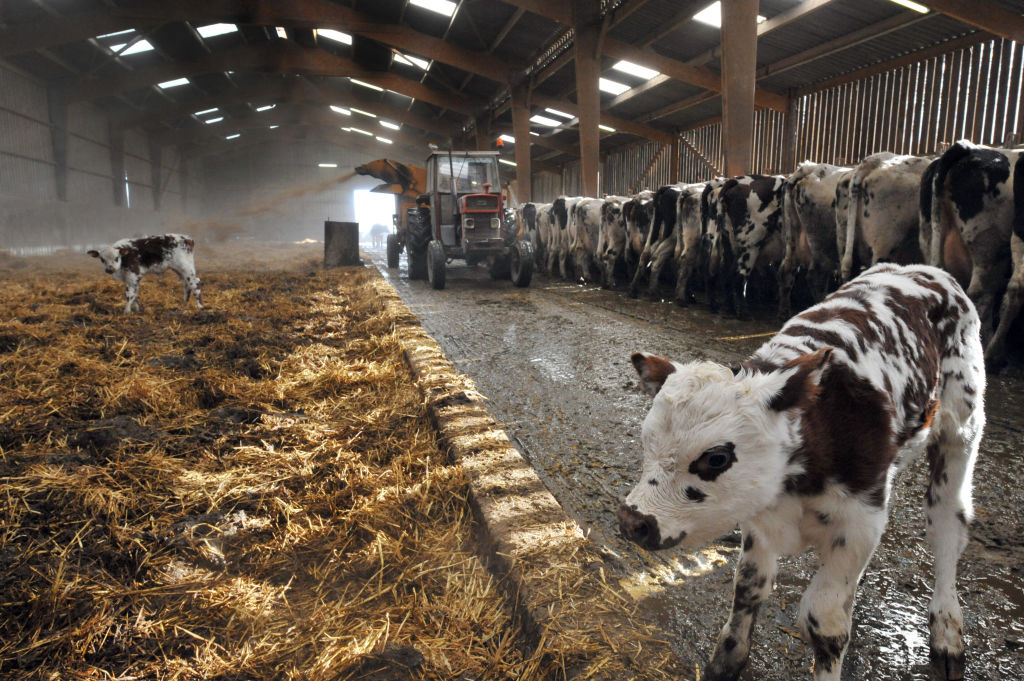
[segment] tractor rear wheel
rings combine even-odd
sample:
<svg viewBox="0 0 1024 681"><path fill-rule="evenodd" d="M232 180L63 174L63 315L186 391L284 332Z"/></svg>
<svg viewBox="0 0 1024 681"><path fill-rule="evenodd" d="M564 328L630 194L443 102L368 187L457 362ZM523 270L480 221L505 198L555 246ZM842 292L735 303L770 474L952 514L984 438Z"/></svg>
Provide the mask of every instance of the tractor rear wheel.
<svg viewBox="0 0 1024 681"><path fill-rule="evenodd" d="M442 242L433 239L428 245L426 254L428 279L431 286L434 290L439 290L445 288L446 272L446 261L447 259Z"/></svg>
<svg viewBox="0 0 1024 681"><path fill-rule="evenodd" d="M390 269L397 269L399 266L399 258L402 247L397 234L388 234L386 242L387 266Z"/></svg>
<svg viewBox="0 0 1024 681"><path fill-rule="evenodd" d="M531 282L534 264L534 251L531 241L519 240L515 244L511 250L509 259L510 273L513 284L517 287L527 287Z"/></svg>

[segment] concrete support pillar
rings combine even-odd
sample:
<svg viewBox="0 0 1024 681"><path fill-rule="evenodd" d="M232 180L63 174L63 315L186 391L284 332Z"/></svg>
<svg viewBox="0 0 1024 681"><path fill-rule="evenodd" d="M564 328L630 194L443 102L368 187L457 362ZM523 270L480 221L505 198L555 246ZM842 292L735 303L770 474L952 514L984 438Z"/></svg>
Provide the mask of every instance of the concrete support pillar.
<svg viewBox="0 0 1024 681"><path fill-rule="evenodd" d="M511 90L511 107L513 127L513 135L515 139L515 150L517 197L521 203L532 201L532 181L530 127L530 89L528 83L521 83L514 86Z"/></svg>
<svg viewBox="0 0 1024 681"><path fill-rule="evenodd" d="M120 128L110 125L109 130L109 149L114 205L123 207L127 205L125 170L124 135Z"/></svg>
<svg viewBox="0 0 1024 681"><path fill-rule="evenodd" d="M68 104L67 89L57 86L50 86L47 91L48 114L50 123L52 148L55 167L55 183L57 198L62 201L67 201L68 147Z"/></svg>
<svg viewBox="0 0 1024 681"><path fill-rule="evenodd" d="M596 197L598 192L598 175L600 166L599 149L600 96L599 92L601 25L599 10L601 4L593 0L573 0L574 44L581 166L582 192L584 196Z"/></svg>
<svg viewBox="0 0 1024 681"><path fill-rule="evenodd" d="M723 103L723 146L725 153L725 174L731 177L751 172L753 119L756 63L757 23L758 0L722 0L721 10Z"/></svg>
<svg viewBox="0 0 1024 681"><path fill-rule="evenodd" d="M159 211L161 207L161 200L163 188L162 167L162 147L154 136L150 135L148 141L153 205L154 211Z"/></svg>

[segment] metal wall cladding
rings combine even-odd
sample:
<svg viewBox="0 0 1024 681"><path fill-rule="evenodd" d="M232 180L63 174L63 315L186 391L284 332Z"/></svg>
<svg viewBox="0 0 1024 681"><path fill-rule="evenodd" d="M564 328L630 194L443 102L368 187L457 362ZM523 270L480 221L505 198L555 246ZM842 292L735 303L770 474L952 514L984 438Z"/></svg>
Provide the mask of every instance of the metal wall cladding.
<svg viewBox="0 0 1024 681"><path fill-rule="evenodd" d="M47 97L45 89L27 77L0 67L0 108L6 109L30 118L42 121L47 120Z"/></svg>
<svg viewBox="0 0 1024 681"><path fill-rule="evenodd" d="M49 202L57 199L54 167L52 163L6 155L0 152L0 197L10 197L22 200L34 200L44 202Z"/></svg>

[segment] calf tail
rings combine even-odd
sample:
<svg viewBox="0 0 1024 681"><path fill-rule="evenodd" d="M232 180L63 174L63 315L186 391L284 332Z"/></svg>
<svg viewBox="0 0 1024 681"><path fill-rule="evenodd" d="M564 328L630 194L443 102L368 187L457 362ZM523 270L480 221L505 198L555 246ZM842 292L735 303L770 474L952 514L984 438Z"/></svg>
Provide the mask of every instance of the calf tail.
<svg viewBox="0 0 1024 681"><path fill-rule="evenodd" d="M856 237L859 218L863 208L863 196L865 192L865 181L867 177L878 165L872 161L865 161L856 167L851 176L849 186L849 200L847 210L846 242L841 257L841 278L842 282L849 281L854 275L853 269L856 252Z"/></svg>

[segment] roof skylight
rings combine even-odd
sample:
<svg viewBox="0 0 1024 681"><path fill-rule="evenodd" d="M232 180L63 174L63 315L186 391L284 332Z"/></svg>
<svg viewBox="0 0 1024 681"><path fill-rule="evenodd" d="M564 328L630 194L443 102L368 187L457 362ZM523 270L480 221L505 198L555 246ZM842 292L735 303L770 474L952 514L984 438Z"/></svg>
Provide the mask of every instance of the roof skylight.
<svg viewBox="0 0 1024 681"><path fill-rule="evenodd" d="M552 108L546 106L545 110L546 112L563 118L570 119L576 118L571 114Z"/></svg>
<svg viewBox="0 0 1024 681"><path fill-rule="evenodd" d="M153 50L154 46L145 39L141 39L126 48L127 43L121 43L108 46L111 51L119 54L119 56L123 56L140 53Z"/></svg>
<svg viewBox="0 0 1024 681"><path fill-rule="evenodd" d="M910 0L890 0L894 3L920 13L924 14L929 12L929 8Z"/></svg>
<svg viewBox="0 0 1024 681"><path fill-rule="evenodd" d="M516 166L518 165L514 162L510 160L506 159L499 159L499 163L500 163L512 166Z"/></svg>
<svg viewBox="0 0 1024 681"><path fill-rule="evenodd" d="M375 136L375 139L380 142L387 144L393 144L393 140L379 136Z"/></svg>
<svg viewBox="0 0 1024 681"><path fill-rule="evenodd" d="M381 126L390 129L395 130L399 130L401 126L398 124L389 121L381 120L379 122Z"/></svg>
<svg viewBox="0 0 1024 681"><path fill-rule="evenodd" d="M189 79L185 77L176 79L162 82L158 84L158 87L165 89L179 86L184 85L190 83Z"/></svg>
<svg viewBox="0 0 1024 681"><path fill-rule="evenodd" d="M317 35L320 37L326 38L343 44L350 45L352 44L352 35L333 29L317 29Z"/></svg>
<svg viewBox="0 0 1024 681"><path fill-rule="evenodd" d="M123 36L129 34L134 33L135 29L132 28L124 30L105 34L95 37L98 39L102 39L114 37L119 36Z"/></svg>
<svg viewBox="0 0 1024 681"><path fill-rule="evenodd" d="M613 69L648 80L649 80L661 74L658 71L645 67L639 65L628 61L622 60L612 66Z"/></svg>
<svg viewBox="0 0 1024 681"><path fill-rule="evenodd" d="M322 163L318 163L318 167L323 168L338 168L338 163L320 162Z"/></svg>
<svg viewBox="0 0 1024 681"><path fill-rule="evenodd" d="M330 109L335 112L339 114L350 116L351 112L349 109L333 105L330 105Z"/></svg>
<svg viewBox="0 0 1024 681"><path fill-rule="evenodd" d="M218 111L219 109L217 106L212 108L203 110L195 112L194 113L195 116L199 116Z"/></svg>
<svg viewBox="0 0 1024 681"><path fill-rule="evenodd" d="M271 105L266 105L254 108L256 112L261 112L266 111L272 109L276 107L276 104L269 104Z"/></svg>
<svg viewBox="0 0 1024 681"><path fill-rule="evenodd" d="M383 88L354 78L349 78L350 82L376 91L383 91Z"/></svg>
<svg viewBox="0 0 1024 681"><path fill-rule="evenodd" d="M225 139L229 140L234 139L240 137L240 133L236 133L229 135L225 136Z"/></svg>
<svg viewBox="0 0 1024 681"><path fill-rule="evenodd" d="M708 25L721 28L721 0L717 0L693 16L694 20ZM767 18L758 14L757 23L764 22Z"/></svg>
<svg viewBox="0 0 1024 681"><path fill-rule="evenodd" d="M431 62L420 58L400 53L396 51L393 58L397 62L412 66L415 66L425 71L429 68Z"/></svg>
<svg viewBox="0 0 1024 681"><path fill-rule="evenodd" d="M410 4L441 14L447 17L451 17L454 13L457 7L456 3L446 0L410 0Z"/></svg>
<svg viewBox="0 0 1024 681"><path fill-rule="evenodd" d="M556 127L562 125L561 121L547 117L542 115L536 114L529 119L530 121L538 124L552 127Z"/></svg>
<svg viewBox="0 0 1024 681"><path fill-rule="evenodd" d="M616 129L607 125L599 124L598 126L599 130L612 133L616 132Z"/></svg>
<svg viewBox="0 0 1024 681"><path fill-rule="evenodd" d="M603 78L599 78L599 90L610 93L614 95L618 95L630 89L630 86L619 82L608 79L601 77Z"/></svg>
<svg viewBox="0 0 1024 681"><path fill-rule="evenodd" d="M217 23L198 27L197 30L201 37L206 38L222 35L233 32L237 32L238 28L235 24L225 23Z"/></svg>
<svg viewBox="0 0 1024 681"><path fill-rule="evenodd" d="M377 118L377 115L373 113L359 109L354 107L350 107L351 111L365 116L373 118Z"/></svg>
<svg viewBox="0 0 1024 681"><path fill-rule="evenodd" d="M207 124L211 124L219 122L225 119L222 115L218 117L210 118L203 121Z"/></svg>
<svg viewBox="0 0 1024 681"><path fill-rule="evenodd" d="M512 136L507 134L503 134L498 137L505 142L510 143L515 143L515 137Z"/></svg>

